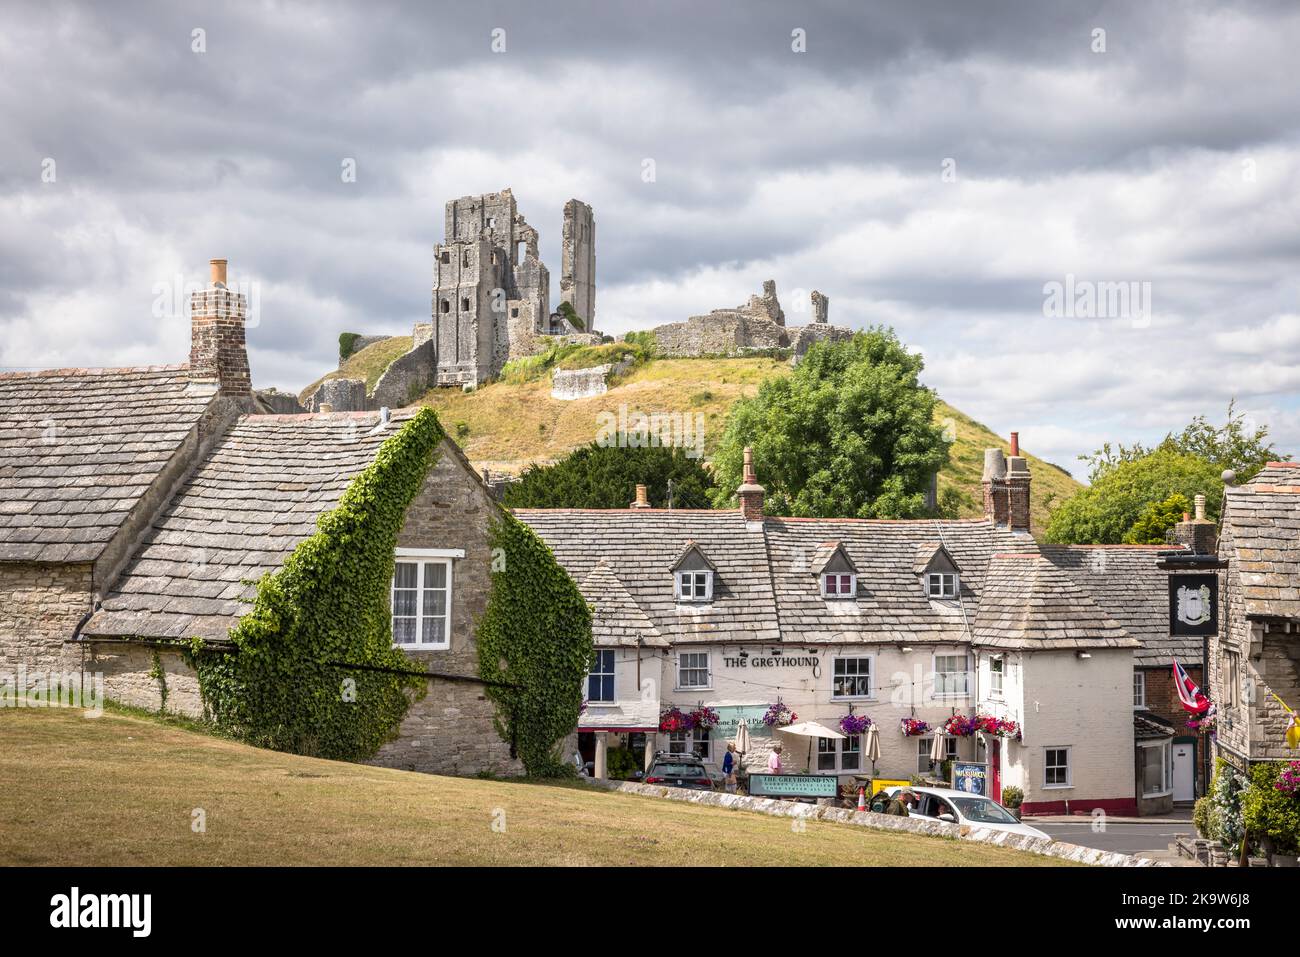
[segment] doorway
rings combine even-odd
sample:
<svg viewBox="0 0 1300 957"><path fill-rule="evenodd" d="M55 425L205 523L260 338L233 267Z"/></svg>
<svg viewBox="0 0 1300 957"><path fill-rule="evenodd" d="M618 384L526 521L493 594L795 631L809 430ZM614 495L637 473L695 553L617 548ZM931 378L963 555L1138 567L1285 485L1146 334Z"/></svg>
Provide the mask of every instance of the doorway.
<svg viewBox="0 0 1300 957"><path fill-rule="evenodd" d="M1172 744L1173 754L1173 797L1175 802L1191 802L1195 800L1195 781L1196 751L1195 744L1191 742L1176 742Z"/></svg>

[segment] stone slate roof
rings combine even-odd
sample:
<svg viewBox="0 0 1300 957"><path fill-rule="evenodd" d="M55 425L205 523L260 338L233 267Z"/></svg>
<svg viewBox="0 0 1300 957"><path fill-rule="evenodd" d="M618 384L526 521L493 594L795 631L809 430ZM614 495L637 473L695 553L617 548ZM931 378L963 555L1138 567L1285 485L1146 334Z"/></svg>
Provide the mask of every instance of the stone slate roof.
<svg viewBox="0 0 1300 957"><path fill-rule="evenodd" d="M201 418L217 392L214 384L190 383L186 366L114 369L72 369L0 374L0 561L94 562Z"/></svg>
<svg viewBox="0 0 1300 957"><path fill-rule="evenodd" d="M1270 463L1243 486L1227 488L1223 527L1229 560L1235 564L1247 617L1300 619L1300 463Z"/></svg>
<svg viewBox="0 0 1300 957"><path fill-rule="evenodd" d="M1157 567L1159 552L1170 550L1170 546L1117 545L1113 546L1069 545L1041 545L1040 552L1085 590L1104 611L1142 643L1134 658L1136 667L1168 667L1174 658L1185 666L1202 663L1202 643L1200 638L1169 636L1168 629L1167 583L1169 573Z"/></svg>
<svg viewBox="0 0 1300 957"><path fill-rule="evenodd" d="M561 509L518 509L514 513L540 536L575 582L585 582L601 560L660 634L671 643L731 641L777 642L780 636L762 531L749 527L740 511L641 509L601 510ZM680 604L675 598L672 567L692 539L716 566L713 602Z"/></svg>
<svg viewBox="0 0 1300 957"><path fill-rule="evenodd" d="M379 413L340 413L328 415L245 415L235 422L155 521L144 542L82 633L94 637L185 638L196 636L219 641L249 608L245 600L255 591L249 582L277 569L299 543L315 532L318 518L337 505L352 479L371 463L379 447L412 412L395 412L388 427L372 435Z"/></svg>
<svg viewBox="0 0 1300 957"><path fill-rule="evenodd" d="M1134 713L1134 721L1135 741L1151 740L1172 737L1177 731L1173 724L1156 715L1139 711Z"/></svg>
<svg viewBox="0 0 1300 957"><path fill-rule="evenodd" d="M603 557L578 587L594 611L592 627L594 643L600 647L622 646L635 648L639 645L663 647L669 645L611 570Z"/></svg>
<svg viewBox="0 0 1300 957"><path fill-rule="evenodd" d="M992 556L987 572L987 585L974 620L975 644L986 647L1022 650L1058 650L1104 648L1137 648L1141 644L1095 603L1090 595L1064 571L1040 553L1005 553Z"/></svg>
<svg viewBox="0 0 1300 957"><path fill-rule="evenodd" d="M770 571L775 589L782 632L789 641L837 643L917 641L934 642L964 642L970 639L966 623L973 621L985 580L985 571L992 553L1034 548L1029 537L998 529L986 521L901 521L767 518L765 525L770 553ZM919 547L942 538L960 571L961 601L933 601L924 594L920 578L914 567ZM839 542L857 568L857 601L823 599L814 559L825 541Z"/></svg>

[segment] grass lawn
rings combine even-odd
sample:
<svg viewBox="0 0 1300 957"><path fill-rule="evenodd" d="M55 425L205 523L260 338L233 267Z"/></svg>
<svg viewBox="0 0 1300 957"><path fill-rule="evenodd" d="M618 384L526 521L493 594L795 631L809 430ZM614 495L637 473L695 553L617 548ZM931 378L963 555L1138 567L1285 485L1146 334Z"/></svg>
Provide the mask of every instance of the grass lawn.
<svg viewBox="0 0 1300 957"><path fill-rule="evenodd" d="M143 718L110 713L91 720L74 710L2 710L0 721L0 865L387 865L410 864L485 865L1048 865L1062 862L1005 849L814 822L798 833L787 819L597 791L589 787L441 777L314 759L265 751ZM206 833L192 831L193 810L206 811Z"/></svg>

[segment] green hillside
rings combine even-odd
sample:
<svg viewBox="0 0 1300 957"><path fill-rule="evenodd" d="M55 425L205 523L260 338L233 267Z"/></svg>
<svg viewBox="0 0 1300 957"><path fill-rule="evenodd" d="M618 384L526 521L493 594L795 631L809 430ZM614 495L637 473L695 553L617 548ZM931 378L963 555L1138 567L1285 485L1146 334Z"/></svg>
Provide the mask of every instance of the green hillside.
<svg viewBox="0 0 1300 957"><path fill-rule="evenodd" d="M729 408L738 398L753 395L765 378L790 374L789 362L768 357L657 359L634 368L603 395L577 400L552 400L550 374L542 370L533 379L515 374L466 394L458 389L433 389L419 401L435 409L449 434L453 435L476 466L516 473L532 462L549 462L597 439L602 413L688 413L702 417L706 456L721 437ZM977 517L983 512L980 484L984 449L997 446L1007 449L1007 442L964 413L940 401L935 417L955 435L949 464L940 474L940 488L953 487L962 495L962 517ZM1081 488L1065 471L1026 453L1030 462L1033 521L1036 529L1044 527L1049 510ZM369 346L350 358L336 375L364 376L371 385L394 356L394 339Z"/></svg>

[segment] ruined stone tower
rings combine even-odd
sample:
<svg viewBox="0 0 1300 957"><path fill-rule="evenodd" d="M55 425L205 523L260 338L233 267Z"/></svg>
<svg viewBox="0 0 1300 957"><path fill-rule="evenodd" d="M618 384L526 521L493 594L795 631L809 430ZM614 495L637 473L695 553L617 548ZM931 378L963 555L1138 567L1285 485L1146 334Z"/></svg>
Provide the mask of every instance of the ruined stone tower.
<svg viewBox="0 0 1300 957"><path fill-rule="evenodd" d="M478 384L497 375L510 357L533 354L546 346L544 337L568 331L559 317L550 312L550 272L539 257L539 233L519 213L511 190L459 198L445 203L445 242L436 245L431 324L415 326L416 346L432 339L436 356L436 385ZM591 333L594 314L594 219L589 205L573 199L564 208L564 280L571 292L564 295L584 321L585 332Z"/></svg>
<svg viewBox="0 0 1300 957"><path fill-rule="evenodd" d="M591 206L574 198L565 203L562 239L562 273L559 298L570 303L588 331L594 328L595 314L595 226Z"/></svg>

